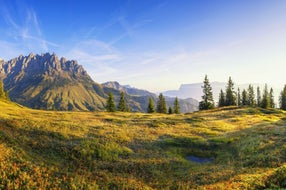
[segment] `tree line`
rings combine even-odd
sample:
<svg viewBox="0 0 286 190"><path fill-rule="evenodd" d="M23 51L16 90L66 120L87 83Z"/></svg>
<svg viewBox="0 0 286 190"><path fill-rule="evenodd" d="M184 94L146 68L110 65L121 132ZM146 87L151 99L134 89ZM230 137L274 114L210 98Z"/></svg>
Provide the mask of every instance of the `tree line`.
<svg viewBox="0 0 286 190"><path fill-rule="evenodd" d="M266 108L264 109L271 108L275 108L276 106L274 100L274 93L271 87L269 91L266 83L265 85L262 94L259 86L256 89L256 95L253 85L250 84L247 89L242 90L238 88L237 91L234 88L234 83L230 76L225 90L224 92L221 88L219 95L219 99L218 102L217 107L230 106L248 106ZM212 88L208 78L206 74L202 86L203 93L202 100L199 104L199 110L206 110L214 108L215 104L213 98ZM286 84L284 88L280 94L279 101L279 108L286 111Z"/></svg>
<svg viewBox="0 0 286 190"><path fill-rule="evenodd" d="M153 98L151 97L149 97L149 101L147 109L147 113L155 113L155 112L159 113L163 113L174 114L172 113L179 114L180 112L180 110L179 101L177 97L175 98L173 108L171 107L170 106L167 110L167 106L165 98L162 93L161 93L158 98L157 104L155 109L155 104ZM116 108L116 105L114 99L113 93L109 92L108 97L106 104L106 110L109 112L121 111L122 112L130 112L130 107L126 106L126 104L125 95L123 91L120 94L120 99L118 104Z"/></svg>

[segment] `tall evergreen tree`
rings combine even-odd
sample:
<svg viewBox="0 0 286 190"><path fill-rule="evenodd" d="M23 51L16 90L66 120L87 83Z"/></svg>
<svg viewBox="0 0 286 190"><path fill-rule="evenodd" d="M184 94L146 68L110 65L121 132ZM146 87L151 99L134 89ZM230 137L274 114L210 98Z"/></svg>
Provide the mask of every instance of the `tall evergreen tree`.
<svg viewBox="0 0 286 190"><path fill-rule="evenodd" d="M261 94L259 86L257 88L257 100L256 104L259 108L261 105Z"/></svg>
<svg viewBox="0 0 286 190"><path fill-rule="evenodd" d="M237 105L240 106L241 106L241 97L240 88L238 88L237 93Z"/></svg>
<svg viewBox="0 0 286 190"><path fill-rule="evenodd" d="M270 106L269 94L267 84L265 84L265 85L262 98L261 103L261 107L264 108L269 108Z"/></svg>
<svg viewBox="0 0 286 190"><path fill-rule="evenodd" d="M280 94L279 101L280 105L280 109L285 110L286 110L286 85L284 85L284 87Z"/></svg>
<svg viewBox="0 0 286 190"><path fill-rule="evenodd" d="M236 105L236 99L234 89L234 84L230 76L228 82L226 89L225 101L225 105L228 106Z"/></svg>
<svg viewBox="0 0 286 190"><path fill-rule="evenodd" d="M161 92L159 95L159 99L157 103L157 112L160 113L167 113L167 108L165 98Z"/></svg>
<svg viewBox="0 0 286 190"><path fill-rule="evenodd" d="M173 110L172 107L169 107L168 110L168 114L173 114Z"/></svg>
<svg viewBox="0 0 286 190"><path fill-rule="evenodd" d="M203 93L202 100L199 104L200 111L201 110L205 110L214 108L214 102L213 97L212 88L211 86L208 78L206 74L205 76L202 88L203 88Z"/></svg>
<svg viewBox="0 0 286 190"><path fill-rule="evenodd" d="M149 101L147 111L149 113L154 113L155 111L155 107L154 103L153 98L149 97Z"/></svg>
<svg viewBox="0 0 286 190"><path fill-rule="evenodd" d="M249 85L248 90L248 105L250 106L254 106L255 104L255 97L254 90L252 85Z"/></svg>
<svg viewBox="0 0 286 190"><path fill-rule="evenodd" d="M219 98L218 107L222 107L225 106L225 95L223 91L224 90L221 90L219 96Z"/></svg>
<svg viewBox="0 0 286 190"><path fill-rule="evenodd" d="M248 100L248 95L246 90L244 89L242 92L242 105L245 106L245 105L249 105Z"/></svg>
<svg viewBox="0 0 286 190"><path fill-rule="evenodd" d="M123 112L127 111L125 97L125 95L123 91L121 91L120 95L120 99L117 110Z"/></svg>
<svg viewBox="0 0 286 190"><path fill-rule="evenodd" d="M174 103L174 108L173 112L176 114L180 114L180 107L178 98L176 96Z"/></svg>
<svg viewBox="0 0 286 190"><path fill-rule="evenodd" d="M106 110L109 112L115 112L116 110L116 108L114 100L113 94L111 91L108 95L108 97L106 105Z"/></svg>
<svg viewBox="0 0 286 190"><path fill-rule="evenodd" d="M269 96L269 100L270 108L275 108L274 95L273 88L270 88Z"/></svg>

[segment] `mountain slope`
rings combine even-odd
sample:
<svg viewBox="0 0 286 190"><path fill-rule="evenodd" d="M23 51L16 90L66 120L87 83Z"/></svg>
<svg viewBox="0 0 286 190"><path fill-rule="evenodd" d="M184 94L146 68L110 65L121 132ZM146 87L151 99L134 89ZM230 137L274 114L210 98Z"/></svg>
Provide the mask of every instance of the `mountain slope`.
<svg viewBox="0 0 286 190"><path fill-rule="evenodd" d="M31 54L28 56L20 56L9 61L0 63L0 77L3 79L5 87L9 92L10 98L14 101L26 106L34 108L43 109L72 110L96 110L103 109L105 101L104 95L105 95L101 86L93 81L84 69L75 61L68 61L64 58L60 59L54 54L45 53L47 54L37 55Z"/></svg>

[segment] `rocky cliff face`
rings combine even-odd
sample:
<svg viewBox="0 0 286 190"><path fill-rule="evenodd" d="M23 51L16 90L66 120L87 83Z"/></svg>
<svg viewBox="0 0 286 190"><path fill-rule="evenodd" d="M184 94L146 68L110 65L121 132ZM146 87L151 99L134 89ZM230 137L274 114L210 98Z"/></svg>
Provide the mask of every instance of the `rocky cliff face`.
<svg viewBox="0 0 286 190"><path fill-rule="evenodd" d="M6 88L9 92L11 99L21 104L34 108L64 110L98 110L104 108L105 99L105 95L100 84L95 83L83 68L83 67L73 60L67 60L64 58L60 58L55 54L45 53L47 54L37 55L31 54L27 56L20 56L6 62L0 62L0 76L3 80Z"/></svg>

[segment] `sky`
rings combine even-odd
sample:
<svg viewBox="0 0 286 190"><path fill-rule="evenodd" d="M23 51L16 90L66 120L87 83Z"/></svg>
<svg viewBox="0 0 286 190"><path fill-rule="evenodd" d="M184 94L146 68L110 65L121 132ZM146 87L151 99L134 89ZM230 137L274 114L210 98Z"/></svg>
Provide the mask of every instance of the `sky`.
<svg viewBox="0 0 286 190"><path fill-rule="evenodd" d="M39 54L48 52L55 53L59 56L77 60L87 71L96 82L114 81L155 92L176 89L182 84L202 82L206 73L211 81L226 82L230 75L235 83L264 83L281 88L286 82L286 19L286 0L141 0L0 0L0 57L6 61L20 55L27 55L32 52Z"/></svg>

